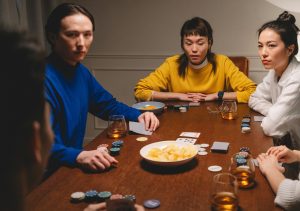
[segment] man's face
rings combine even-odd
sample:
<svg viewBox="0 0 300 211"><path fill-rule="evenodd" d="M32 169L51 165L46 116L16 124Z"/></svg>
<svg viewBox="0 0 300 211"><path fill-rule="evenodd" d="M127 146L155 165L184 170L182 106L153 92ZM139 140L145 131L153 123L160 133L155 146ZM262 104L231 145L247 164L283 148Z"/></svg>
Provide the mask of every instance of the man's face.
<svg viewBox="0 0 300 211"><path fill-rule="evenodd" d="M65 61L69 64L73 66L82 61L85 57L88 51L93 40L93 27L92 23L88 17L80 13L79 13L64 17L61 21L60 31L54 37L52 41L53 45L53 51L61 57Z"/></svg>

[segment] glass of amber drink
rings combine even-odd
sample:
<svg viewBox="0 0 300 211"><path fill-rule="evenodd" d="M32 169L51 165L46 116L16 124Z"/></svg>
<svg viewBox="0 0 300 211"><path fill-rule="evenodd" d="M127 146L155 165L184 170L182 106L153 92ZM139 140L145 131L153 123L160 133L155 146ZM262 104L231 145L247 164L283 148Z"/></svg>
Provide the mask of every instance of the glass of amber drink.
<svg viewBox="0 0 300 211"><path fill-rule="evenodd" d="M221 114L223 119L231 120L236 118L237 116L237 104L235 100L223 100L221 107Z"/></svg>
<svg viewBox="0 0 300 211"><path fill-rule="evenodd" d="M126 136L127 132L127 127L124 115L113 115L109 116L107 132L107 136L110 138L120 138Z"/></svg>
<svg viewBox="0 0 300 211"><path fill-rule="evenodd" d="M211 198L211 209L215 211L229 211L238 210L238 202L239 202L237 194L237 181L236 177L229 173L222 173L215 175L213 178L213 184Z"/></svg>
<svg viewBox="0 0 300 211"><path fill-rule="evenodd" d="M255 184L255 168L253 160L251 155L249 154L248 153L247 157L241 156L244 152L241 152L234 154L231 159L230 172L232 174L237 178L238 187L242 189L252 188Z"/></svg>

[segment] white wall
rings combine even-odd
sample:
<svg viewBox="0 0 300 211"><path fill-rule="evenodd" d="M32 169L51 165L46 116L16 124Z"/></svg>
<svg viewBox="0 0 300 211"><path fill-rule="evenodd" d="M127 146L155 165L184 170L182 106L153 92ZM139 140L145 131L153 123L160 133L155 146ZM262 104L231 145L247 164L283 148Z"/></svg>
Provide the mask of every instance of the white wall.
<svg viewBox="0 0 300 211"><path fill-rule="evenodd" d="M249 77L259 84L266 73L261 64L257 54L257 30L264 22L275 19L283 11L272 4L262 0L168 0L77 0L76 2L83 5L94 15L96 23L96 28L94 42L85 63L91 70L102 85L121 101L130 104L134 104L133 90L134 86L138 79L143 77L153 70L162 62L165 57L181 52L180 45L180 37L179 33L182 25L186 20L195 16L199 16L204 18L209 21L214 30L214 39L213 52L229 55L242 55L247 57L250 61L250 68ZM106 123L90 117L86 137L87 139L91 139L98 134L100 130L106 127ZM300 14L293 13L298 20L300 23Z"/></svg>

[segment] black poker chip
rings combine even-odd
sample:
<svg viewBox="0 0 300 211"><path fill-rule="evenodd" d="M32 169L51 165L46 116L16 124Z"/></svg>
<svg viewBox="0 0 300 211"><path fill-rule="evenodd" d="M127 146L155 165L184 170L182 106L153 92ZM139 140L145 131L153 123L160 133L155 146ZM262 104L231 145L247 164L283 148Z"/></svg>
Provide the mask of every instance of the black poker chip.
<svg viewBox="0 0 300 211"><path fill-rule="evenodd" d="M151 209L152 209L156 208L160 206L160 201L156 199L150 199L145 201L144 200L144 204L143 202L144 207Z"/></svg>
<svg viewBox="0 0 300 211"><path fill-rule="evenodd" d="M241 153L242 151L250 153L250 148L248 147L241 147L240 150Z"/></svg>
<svg viewBox="0 0 300 211"><path fill-rule="evenodd" d="M124 197L122 198L129 200L133 202L136 202L136 198L135 195L129 194L131 195L124 195Z"/></svg>
<svg viewBox="0 0 300 211"><path fill-rule="evenodd" d="M114 147L110 148L110 154L114 156L119 154L120 152L120 148L118 147Z"/></svg>

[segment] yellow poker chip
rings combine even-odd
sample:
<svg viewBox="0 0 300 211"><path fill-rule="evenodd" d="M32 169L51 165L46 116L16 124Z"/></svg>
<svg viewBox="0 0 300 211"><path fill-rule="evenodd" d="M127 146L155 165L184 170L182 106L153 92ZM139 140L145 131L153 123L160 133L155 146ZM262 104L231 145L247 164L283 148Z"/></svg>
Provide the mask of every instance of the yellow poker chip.
<svg viewBox="0 0 300 211"><path fill-rule="evenodd" d="M141 142L146 141L149 139L146 137L138 137L136 140Z"/></svg>

